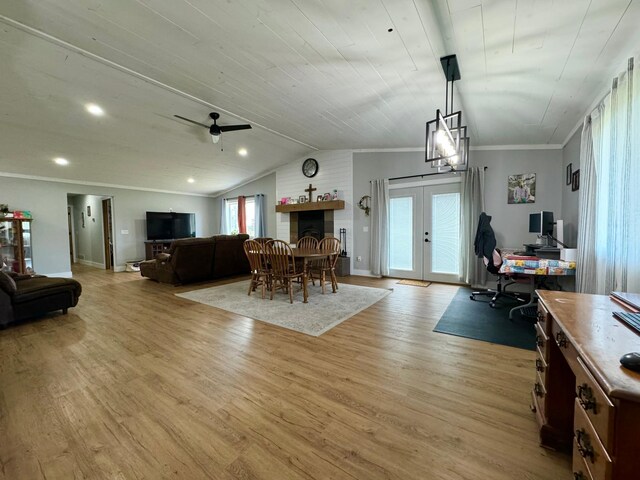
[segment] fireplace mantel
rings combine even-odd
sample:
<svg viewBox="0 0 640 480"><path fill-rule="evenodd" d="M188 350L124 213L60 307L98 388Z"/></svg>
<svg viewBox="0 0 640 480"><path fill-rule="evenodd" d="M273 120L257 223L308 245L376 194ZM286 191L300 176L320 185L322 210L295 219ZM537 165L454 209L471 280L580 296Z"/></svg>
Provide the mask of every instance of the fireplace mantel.
<svg viewBox="0 0 640 480"><path fill-rule="evenodd" d="M344 200L327 200L329 201L313 202L308 202L296 204L276 205L275 210L278 212L283 213L307 211L328 210L341 210L345 208L345 204Z"/></svg>

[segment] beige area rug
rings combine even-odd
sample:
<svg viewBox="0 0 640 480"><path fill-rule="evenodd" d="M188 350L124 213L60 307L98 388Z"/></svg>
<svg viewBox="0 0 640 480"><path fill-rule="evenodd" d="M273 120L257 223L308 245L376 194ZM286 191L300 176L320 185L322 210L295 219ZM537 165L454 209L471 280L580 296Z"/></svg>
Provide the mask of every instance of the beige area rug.
<svg viewBox="0 0 640 480"><path fill-rule="evenodd" d="M327 284L327 292L323 295L320 287L309 284L308 304L302 303L302 293L298 286L294 286L294 303L290 305L288 295L276 291L273 301L269 301L268 293L263 301L260 289L248 296L249 280L177 294L180 297L265 322L312 336L319 336L356 314L377 302L392 292L391 290L346 284L340 284L339 289L335 294L331 293L331 287Z"/></svg>
<svg viewBox="0 0 640 480"><path fill-rule="evenodd" d="M397 284L415 286L424 287L428 287L430 286L432 282L416 280L407 279L403 279L399 281L398 280Z"/></svg>

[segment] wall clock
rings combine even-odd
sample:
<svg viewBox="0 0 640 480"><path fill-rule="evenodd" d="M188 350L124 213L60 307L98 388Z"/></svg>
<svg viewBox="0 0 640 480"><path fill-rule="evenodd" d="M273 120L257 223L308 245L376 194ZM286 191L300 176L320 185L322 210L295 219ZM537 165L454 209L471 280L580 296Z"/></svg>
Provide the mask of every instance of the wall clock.
<svg viewBox="0 0 640 480"><path fill-rule="evenodd" d="M305 176L309 178L313 177L317 174L318 170L318 161L312 158L307 158L303 163L302 167L302 171Z"/></svg>

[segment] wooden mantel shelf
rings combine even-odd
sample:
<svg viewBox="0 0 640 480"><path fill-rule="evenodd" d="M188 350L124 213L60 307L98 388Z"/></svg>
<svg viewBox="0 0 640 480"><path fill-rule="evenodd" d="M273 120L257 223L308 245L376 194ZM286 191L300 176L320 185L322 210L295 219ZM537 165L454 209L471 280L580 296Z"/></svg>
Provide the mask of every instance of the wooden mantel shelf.
<svg viewBox="0 0 640 480"><path fill-rule="evenodd" d="M329 210L340 210L345 208L345 204L344 200L328 200L330 201L312 202L307 202L300 204L296 204L276 205L275 210L282 213L306 211Z"/></svg>

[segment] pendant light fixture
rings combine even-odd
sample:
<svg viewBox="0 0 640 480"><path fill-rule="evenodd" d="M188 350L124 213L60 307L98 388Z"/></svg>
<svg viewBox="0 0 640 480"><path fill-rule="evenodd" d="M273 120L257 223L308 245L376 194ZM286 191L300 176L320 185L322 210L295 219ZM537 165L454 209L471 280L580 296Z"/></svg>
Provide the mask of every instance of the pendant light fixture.
<svg viewBox="0 0 640 480"><path fill-rule="evenodd" d="M455 54L439 58L446 78L446 94L444 115L439 108L436 112L436 118L426 123L426 139L425 162L431 162L433 168L437 168L439 173L466 170L468 166L469 146L469 139L466 126L462 125L462 111L453 112L454 82L461 78L456 56Z"/></svg>

